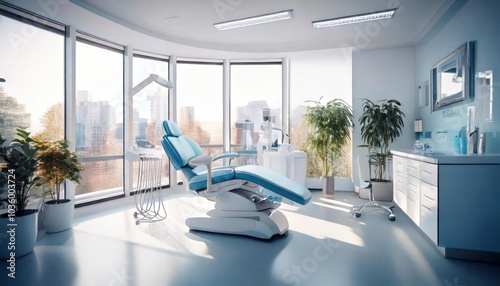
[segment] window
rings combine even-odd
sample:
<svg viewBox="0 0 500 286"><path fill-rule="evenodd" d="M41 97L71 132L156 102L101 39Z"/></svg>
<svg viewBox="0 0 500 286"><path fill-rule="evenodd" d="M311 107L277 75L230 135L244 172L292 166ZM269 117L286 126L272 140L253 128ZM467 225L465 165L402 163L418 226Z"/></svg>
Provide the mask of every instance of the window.
<svg viewBox="0 0 500 286"><path fill-rule="evenodd" d="M250 153L255 152L255 157L247 156L247 161L242 163L256 163L256 156L257 146L262 143L265 147L268 143L263 141L267 136L264 130L266 126L263 125L263 109L269 109L273 128L272 142L276 141L281 144L282 137L281 131L282 121L282 67L281 62L271 62L269 63L231 63L230 67L231 109L231 146L233 151L245 150Z"/></svg>
<svg viewBox="0 0 500 286"><path fill-rule="evenodd" d="M76 136L76 150L82 158L85 170L82 174L82 183L77 186L76 193L78 202L95 199L99 196L104 197L123 195L123 50L113 45L106 45L104 41L94 42L90 36L79 34L77 38L76 49L76 122L75 130Z"/></svg>
<svg viewBox="0 0 500 286"><path fill-rule="evenodd" d="M308 132L308 127L303 123L302 117L306 111L306 105L315 105L306 101L320 101L324 104L336 98L340 98L352 106L352 61L350 57L346 57L343 51L339 50L335 52L329 51L323 51L303 53L296 54L292 60L290 72L290 141L294 149L307 152L307 177L319 177L321 174L321 167L318 160L312 152L308 151L306 143ZM349 146L341 157L337 159L338 164L334 164L334 174L338 177L351 177L352 161L352 148Z"/></svg>
<svg viewBox="0 0 500 286"><path fill-rule="evenodd" d="M201 62L185 61L179 60L177 64L177 121L184 135L193 139L201 146L205 153L213 157L222 153L223 141L223 71L222 62Z"/></svg>
<svg viewBox="0 0 500 286"><path fill-rule="evenodd" d="M162 123L164 120L168 119L169 97L169 93L168 89L153 82L141 90L133 96L133 145L139 147L148 148L154 145L161 147L161 140L164 133ZM154 55L148 55L141 53L135 53L133 57L133 82L132 86L135 86L152 74L156 74L162 78L168 79L169 74L168 69L168 58ZM162 164L162 185L169 185L169 162L166 156ZM136 190L138 175L139 162L134 162L133 167L133 189Z"/></svg>
<svg viewBox="0 0 500 286"><path fill-rule="evenodd" d="M34 135L48 137L55 140L64 138L64 41L63 30L57 30L34 23L29 25L26 19L21 22L12 18L0 15L0 28L2 32L0 36L0 77L5 79L5 82L0 82L0 134L6 139L10 140L16 137L16 128L21 127L26 128Z"/></svg>
<svg viewBox="0 0 500 286"><path fill-rule="evenodd" d="M16 138L17 128L26 128L34 138L41 137L56 140L64 139L64 26L48 21L43 21L32 15L11 15L4 11L0 11L0 70L0 77L6 81L0 83L0 135L9 143ZM0 202L0 208L5 207ZM29 16L29 20L23 17ZM30 199L36 199L35 195Z"/></svg>

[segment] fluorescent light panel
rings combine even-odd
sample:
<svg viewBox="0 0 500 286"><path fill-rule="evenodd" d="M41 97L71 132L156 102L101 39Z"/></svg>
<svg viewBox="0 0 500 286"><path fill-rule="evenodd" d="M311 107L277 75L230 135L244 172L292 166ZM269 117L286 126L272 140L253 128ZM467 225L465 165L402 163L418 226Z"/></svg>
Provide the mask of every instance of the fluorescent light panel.
<svg viewBox="0 0 500 286"><path fill-rule="evenodd" d="M379 20L392 18L394 14L397 9L392 9L388 10L380 11L370 13L354 15L353 16L343 17L325 20L316 21L312 22L313 28L323 28L351 24L359 23L363 22Z"/></svg>
<svg viewBox="0 0 500 286"><path fill-rule="evenodd" d="M278 21L285 20L293 18L292 10L286 10L288 11L283 11L267 14L241 19L223 22L214 24L215 28L219 30L225 30L261 24Z"/></svg>

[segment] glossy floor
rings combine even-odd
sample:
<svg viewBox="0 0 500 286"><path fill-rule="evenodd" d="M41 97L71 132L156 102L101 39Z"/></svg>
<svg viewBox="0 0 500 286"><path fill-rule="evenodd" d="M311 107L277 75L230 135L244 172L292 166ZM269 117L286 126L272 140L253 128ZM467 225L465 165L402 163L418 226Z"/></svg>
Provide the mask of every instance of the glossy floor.
<svg viewBox="0 0 500 286"><path fill-rule="evenodd" d="M368 211L357 219L348 213L352 205L367 202L356 198L352 192L337 192L334 200L323 198L320 192L313 192L313 200L306 207L285 202L281 208L289 220L290 227L288 235L267 241L246 237L189 231L183 222L186 217L211 207L211 203L201 198L183 192L164 196L168 217L161 222L136 224L133 215L135 207L130 198L78 209L73 229L59 233L44 235L37 243L34 252L16 261L16 279L7 278L6 261L0 262L0 285L48 285L52 286L89 285L264 285L442 285L447 286L500 285L500 265L449 259L444 258L421 234L396 206L397 221L392 222L379 210Z"/></svg>

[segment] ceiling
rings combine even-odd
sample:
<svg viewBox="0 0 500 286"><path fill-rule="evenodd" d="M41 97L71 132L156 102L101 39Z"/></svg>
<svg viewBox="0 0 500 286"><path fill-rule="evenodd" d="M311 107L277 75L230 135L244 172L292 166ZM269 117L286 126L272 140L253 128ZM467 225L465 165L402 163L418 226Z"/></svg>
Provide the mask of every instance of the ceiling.
<svg viewBox="0 0 500 286"><path fill-rule="evenodd" d="M449 8L453 0L268 0L86 0L69 0L88 10L128 27L146 34L169 41L186 45L211 49L245 52L284 52L346 47L347 46L360 48L371 47L382 47L414 44L420 40L441 15ZM395 7L399 8L392 19L319 29L312 28L312 21L365 13L389 9ZM214 28L213 23L216 23L290 9L293 9L293 18L289 20L223 31Z"/></svg>

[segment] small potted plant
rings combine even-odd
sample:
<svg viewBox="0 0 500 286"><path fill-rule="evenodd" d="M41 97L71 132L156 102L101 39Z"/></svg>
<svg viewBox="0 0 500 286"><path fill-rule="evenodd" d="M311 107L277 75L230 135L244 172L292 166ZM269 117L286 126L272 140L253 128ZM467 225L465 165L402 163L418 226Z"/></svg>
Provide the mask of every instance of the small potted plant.
<svg viewBox="0 0 500 286"><path fill-rule="evenodd" d="M17 132L17 138L7 145L7 140L0 135L0 194L1 202L7 211L0 216L0 233L9 236L5 239L0 239L0 259L12 259L12 257L19 257L32 252L36 242L38 230L38 209L28 207L30 197L35 188L40 185L40 180L36 175L38 159L38 150L28 132L18 127Z"/></svg>
<svg viewBox="0 0 500 286"><path fill-rule="evenodd" d="M40 150L37 175L42 179L45 188L50 194L51 200L45 202L44 207L44 213L45 229L47 233L59 232L69 229L73 223L74 207L74 203L72 200L62 197L63 193L63 187L65 180L69 180L79 184L81 180L80 172L83 171L83 166L78 160L78 154L70 150L69 144L67 140L59 140L53 141L41 139L37 141L37 145Z"/></svg>
<svg viewBox="0 0 500 286"><path fill-rule="evenodd" d="M333 196L334 192L334 183L333 164L335 161L343 152L344 147L350 142L351 136L351 131L354 126L353 119L352 109L347 103L340 99L334 99L323 105L320 97L320 101L307 101L316 104L307 107L304 116L306 122L310 129L306 142L309 149L312 150L321 163L323 194L326 196Z"/></svg>
<svg viewBox="0 0 500 286"><path fill-rule="evenodd" d="M369 159L370 170L374 170L375 177L371 178L372 190L375 197L380 193L379 197L385 194L392 194L392 181L386 178L387 159L391 157L388 145L401 135L404 124L403 119L405 115L400 109L401 103L395 99L387 100L382 100L374 102L368 99L363 99L362 109L363 111L359 119L361 130L361 138L366 144L359 147L369 147Z"/></svg>

